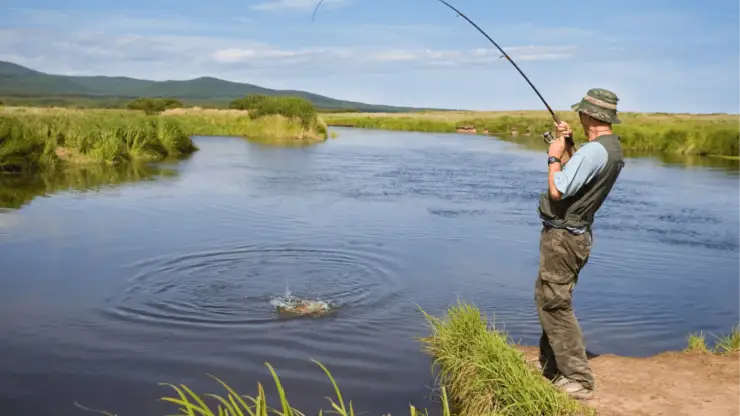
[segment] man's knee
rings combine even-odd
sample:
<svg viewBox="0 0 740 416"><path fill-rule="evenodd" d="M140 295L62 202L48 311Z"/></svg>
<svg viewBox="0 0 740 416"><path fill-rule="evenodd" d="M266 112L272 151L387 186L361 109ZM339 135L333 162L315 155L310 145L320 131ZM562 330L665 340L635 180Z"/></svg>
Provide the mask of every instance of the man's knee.
<svg viewBox="0 0 740 416"><path fill-rule="evenodd" d="M549 312L554 311L570 311L572 308L572 293L573 283L566 284L553 282L542 278L538 278L536 283L535 292L535 298L538 309Z"/></svg>

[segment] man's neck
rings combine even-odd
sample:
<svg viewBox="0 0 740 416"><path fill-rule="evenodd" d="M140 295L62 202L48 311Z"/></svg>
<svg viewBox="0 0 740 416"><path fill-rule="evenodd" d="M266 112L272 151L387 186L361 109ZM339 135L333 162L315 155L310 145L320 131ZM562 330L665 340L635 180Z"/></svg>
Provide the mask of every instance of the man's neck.
<svg viewBox="0 0 740 416"><path fill-rule="evenodd" d="M588 134L588 140L591 141L602 135L607 135L612 134L612 132L611 128L606 127L608 128L597 128L589 129Z"/></svg>

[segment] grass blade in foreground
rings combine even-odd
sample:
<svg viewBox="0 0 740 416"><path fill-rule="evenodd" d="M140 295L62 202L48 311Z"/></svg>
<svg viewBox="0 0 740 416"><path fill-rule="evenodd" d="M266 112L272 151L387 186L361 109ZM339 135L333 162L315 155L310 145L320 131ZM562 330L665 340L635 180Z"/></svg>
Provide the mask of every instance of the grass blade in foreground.
<svg viewBox="0 0 740 416"><path fill-rule="evenodd" d="M433 330L430 337L422 339L425 351L431 354L439 371L439 384L447 388L452 402L461 415L471 416L488 415L528 416L535 415L588 415L595 414L593 410L557 390L554 386L526 363L521 352L517 350L504 333L488 327L478 308L462 303L450 308L445 319L434 318L423 312Z"/></svg>
<svg viewBox="0 0 740 416"><path fill-rule="evenodd" d="M223 381L213 376L229 393L226 397L219 396L213 393L208 393L203 396L214 399L214 409L206 405L205 401L196 393L184 385L178 386L167 383L161 383L161 385L170 387L177 393L177 397L164 397L160 400L181 406L179 415L196 416L214 416L218 415L239 416L245 415L256 416L266 416L270 414L284 416L303 416L305 415L290 405L277 373L270 364L266 363L275 383L279 398L281 410L268 406L265 391L261 383L258 383L258 393L256 398L244 395L240 395ZM341 392L329 370L318 361L312 360L322 369L329 379L337 397L337 401L327 396L333 410L329 411L321 410L319 414L336 414L342 416L356 416L351 400L346 406ZM447 399L446 391L442 388L442 396L443 416L451 416ZM410 406L410 415L414 416L428 413L418 411L414 406ZM251 407L247 402L253 403Z"/></svg>

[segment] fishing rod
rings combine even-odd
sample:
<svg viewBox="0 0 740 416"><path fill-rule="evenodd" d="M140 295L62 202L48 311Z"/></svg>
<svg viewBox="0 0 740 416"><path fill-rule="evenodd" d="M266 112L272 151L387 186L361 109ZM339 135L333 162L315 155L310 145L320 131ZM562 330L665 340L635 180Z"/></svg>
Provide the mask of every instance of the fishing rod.
<svg viewBox="0 0 740 416"><path fill-rule="evenodd" d="M546 107L556 124L560 124L560 120L550 106L530 80L513 60L489 35L462 12L444 0L437 0L454 11L472 25L490 41L514 67L526 81L534 91ZM551 143L555 139L549 131L542 134L546 143ZM313 11L312 20L313 22L318 9L324 0L319 0ZM574 145L572 135L571 135L566 138L570 145Z"/></svg>

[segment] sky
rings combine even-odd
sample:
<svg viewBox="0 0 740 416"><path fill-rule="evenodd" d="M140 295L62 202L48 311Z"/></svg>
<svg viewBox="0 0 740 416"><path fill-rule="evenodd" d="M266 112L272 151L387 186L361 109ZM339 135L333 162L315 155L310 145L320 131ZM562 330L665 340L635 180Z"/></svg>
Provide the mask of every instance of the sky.
<svg viewBox="0 0 740 416"><path fill-rule="evenodd" d="M325 0L311 21L316 0L185 0L106 2L87 0L0 0L0 58L44 72L59 74L125 76L155 80L182 79L209 76L279 89L297 89L346 100L392 105L489 110L545 109L543 104L524 79L479 31L440 2L432 0ZM447 0L477 24L509 54L554 109L566 111L590 88L607 88L618 94L620 111L693 112L740 112L739 7L738 0L679 0L626 0L611 2L521 0L517 1Z"/></svg>

